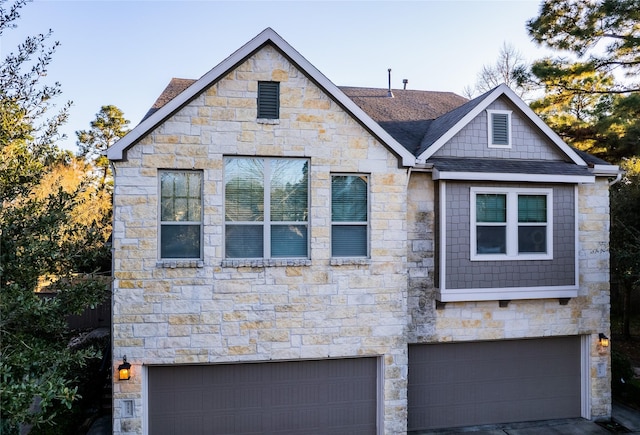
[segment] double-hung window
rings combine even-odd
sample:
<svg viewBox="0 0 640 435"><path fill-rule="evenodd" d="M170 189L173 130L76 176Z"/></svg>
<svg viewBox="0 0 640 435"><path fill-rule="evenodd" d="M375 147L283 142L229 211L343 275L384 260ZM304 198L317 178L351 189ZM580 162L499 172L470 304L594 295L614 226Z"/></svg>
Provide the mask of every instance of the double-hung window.
<svg viewBox="0 0 640 435"><path fill-rule="evenodd" d="M225 258L308 258L308 217L309 213L308 200L308 177L309 163L308 159L227 157L224 162L225 166Z"/></svg>
<svg viewBox="0 0 640 435"><path fill-rule="evenodd" d="M202 183L203 177L201 171L160 171L160 259L201 259L202 217Z"/></svg>
<svg viewBox="0 0 640 435"><path fill-rule="evenodd" d="M331 207L332 225L331 229L332 251L332 257L363 257L368 255L368 181L365 175L331 175Z"/></svg>
<svg viewBox="0 0 640 435"><path fill-rule="evenodd" d="M471 260L551 259L553 254L552 189L480 188L473 187L471 193Z"/></svg>

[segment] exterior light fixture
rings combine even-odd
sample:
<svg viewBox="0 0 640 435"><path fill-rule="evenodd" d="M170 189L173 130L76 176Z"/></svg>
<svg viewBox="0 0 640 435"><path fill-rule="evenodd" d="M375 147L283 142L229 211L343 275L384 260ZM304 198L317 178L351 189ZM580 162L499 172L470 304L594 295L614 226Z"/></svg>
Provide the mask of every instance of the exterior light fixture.
<svg viewBox="0 0 640 435"><path fill-rule="evenodd" d="M610 346L610 341L608 337L602 333L599 333L599 345L605 348Z"/></svg>
<svg viewBox="0 0 640 435"><path fill-rule="evenodd" d="M118 366L119 378L119 380L129 380L131 376L131 364L127 362L126 355L123 358L123 363Z"/></svg>

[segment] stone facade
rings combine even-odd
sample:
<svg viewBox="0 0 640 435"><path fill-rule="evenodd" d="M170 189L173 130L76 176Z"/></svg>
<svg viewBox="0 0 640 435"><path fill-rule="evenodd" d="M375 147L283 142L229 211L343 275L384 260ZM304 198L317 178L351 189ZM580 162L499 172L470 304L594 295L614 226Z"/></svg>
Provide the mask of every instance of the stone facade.
<svg viewBox="0 0 640 435"><path fill-rule="evenodd" d="M113 321L113 349L114 371L124 355L133 367L133 377L127 382L114 382L114 434L145 434L146 366L154 365L204 364L374 356L379 358L381 369L381 426L387 435L407 432L408 344L514 339L559 336L581 336L590 403L583 406L583 416L606 418L611 412L609 353L597 345L598 333L609 334L608 237L609 201L607 179L598 177L595 184L578 185L579 296L563 302L556 299L516 300L502 306L498 301L439 303L436 299L438 213L437 184L429 170L406 170L387 147L275 47L267 45L252 54L128 148L125 159L115 161ZM297 157L309 159L309 228L310 258L300 260L230 260L224 258L224 160L225 156ZM201 260L159 261L159 171L166 169L200 170L203 175L203 256ZM365 259L337 259L331 257L331 178L333 174L366 174L369 188L369 256ZM278 120L256 120L257 81L280 82L280 115ZM486 129L486 117L476 120L452 139L448 155L464 152L471 132ZM123 415L125 399L133 404L133 415ZM558 153L545 150L544 159L555 159ZM517 116L520 129L533 128ZM501 100L496 108L511 107Z"/></svg>
<svg viewBox="0 0 640 435"><path fill-rule="evenodd" d="M407 251L405 186L408 172L398 168L397 159L281 55L269 47L257 53L153 131L127 153L127 161L116 163L114 250L115 255L113 329L114 361L126 355L135 375L128 383L114 383L114 433L140 433L144 410L142 396L144 373L141 363L148 365L328 358L376 355L384 362L384 417L387 434L405 432L406 350L407 285L405 260ZM310 159L310 221L311 259L260 264L223 260L223 155L304 157ZM202 262L158 262L158 169L202 169L204 176L204 254ZM359 173L369 175L371 259L332 262L330 252L330 175L334 173ZM256 84L258 80L276 80L281 82L281 104L279 124L255 123ZM120 415L122 398L135 400L134 417L124 418Z"/></svg>

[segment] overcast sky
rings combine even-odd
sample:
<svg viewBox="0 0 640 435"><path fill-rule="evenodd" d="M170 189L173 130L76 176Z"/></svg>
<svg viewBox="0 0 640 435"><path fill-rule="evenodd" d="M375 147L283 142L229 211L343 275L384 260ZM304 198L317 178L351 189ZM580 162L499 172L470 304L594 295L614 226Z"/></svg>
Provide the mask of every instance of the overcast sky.
<svg viewBox="0 0 640 435"><path fill-rule="evenodd" d="M387 87L387 68L392 68L392 88L402 88L402 79L408 79L408 88L463 93L464 87L473 85L482 66L494 64L503 43L512 44L528 61L538 59L548 52L536 46L526 34L526 21L538 15L540 0L362 1L114 1L76 1L36 0L23 7L17 29L6 30L0 41L0 54L4 57L28 36L53 30L52 40L62 43L53 57L47 80L61 82L63 94L58 101L60 106L69 99L74 103L69 121L62 130L69 137L62 145L75 151L76 131L88 128L102 105L114 104L121 109L133 127L137 124L172 77L197 79L267 27L271 27L337 86Z"/></svg>

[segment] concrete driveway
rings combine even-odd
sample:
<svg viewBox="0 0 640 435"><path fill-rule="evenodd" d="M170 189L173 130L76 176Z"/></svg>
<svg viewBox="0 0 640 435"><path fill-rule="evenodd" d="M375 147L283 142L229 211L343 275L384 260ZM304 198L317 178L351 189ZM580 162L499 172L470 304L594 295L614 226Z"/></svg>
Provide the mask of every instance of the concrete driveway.
<svg viewBox="0 0 640 435"><path fill-rule="evenodd" d="M612 410L612 423L606 426L581 418L505 424L480 426L450 429L442 429L431 431L412 432L411 435L449 435L458 434L489 435L605 435L613 433L631 433L640 434L640 412L614 402Z"/></svg>

